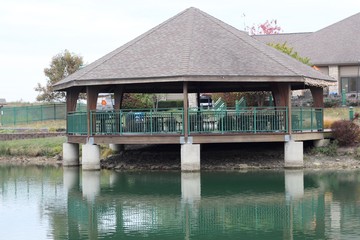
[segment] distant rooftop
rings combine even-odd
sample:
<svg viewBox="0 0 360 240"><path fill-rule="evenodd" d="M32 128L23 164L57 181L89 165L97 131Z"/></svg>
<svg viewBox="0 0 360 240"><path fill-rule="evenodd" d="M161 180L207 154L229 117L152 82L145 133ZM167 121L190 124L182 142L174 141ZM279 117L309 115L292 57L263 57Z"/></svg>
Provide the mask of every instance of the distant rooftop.
<svg viewBox="0 0 360 240"><path fill-rule="evenodd" d="M285 42L303 57L309 57L312 64L320 66L323 65L336 65L359 64L360 56L360 12L347 18L312 33L295 33L285 34L263 35L252 36L256 39L264 43L279 43L281 44Z"/></svg>
<svg viewBox="0 0 360 240"><path fill-rule="evenodd" d="M6 105L6 99L4 98L0 98L0 105Z"/></svg>

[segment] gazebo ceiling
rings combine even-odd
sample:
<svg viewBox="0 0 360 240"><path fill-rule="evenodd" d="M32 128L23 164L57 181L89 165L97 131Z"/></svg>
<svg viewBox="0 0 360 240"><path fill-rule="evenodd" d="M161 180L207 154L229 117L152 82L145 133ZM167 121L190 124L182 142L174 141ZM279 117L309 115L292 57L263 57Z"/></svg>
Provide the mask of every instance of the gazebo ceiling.
<svg viewBox="0 0 360 240"><path fill-rule="evenodd" d="M133 40L64 79L54 85L54 89L60 91L75 87L81 88L88 86L108 86L104 89L109 89L115 85L125 85L126 91L131 92L145 91L150 92L182 92L182 82L189 82L189 91L200 91L204 92L230 90L259 90L275 82L291 82L292 89L303 89L306 85L325 86L335 80L270 47L250 37L246 32L240 31L221 21L195 8L189 8Z"/></svg>

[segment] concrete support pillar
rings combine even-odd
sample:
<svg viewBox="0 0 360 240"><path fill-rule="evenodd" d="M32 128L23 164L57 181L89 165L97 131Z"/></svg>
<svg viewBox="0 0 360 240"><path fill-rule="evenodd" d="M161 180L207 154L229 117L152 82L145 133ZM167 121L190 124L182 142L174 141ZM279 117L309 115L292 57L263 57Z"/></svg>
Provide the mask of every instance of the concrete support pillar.
<svg viewBox="0 0 360 240"><path fill-rule="evenodd" d="M119 173L115 171L113 171L110 173L109 180L109 184L111 187L115 186L117 182L119 179Z"/></svg>
<svg viewBox="0 0 360 240"><path fill-rule="evenodd" d="M181 145L181 170L184 171L200 171L200 144L191 144L187 143Z"/></svg>
<svg viewBox="0 0 360 240"><path fill-rule="evenodd" d="M313 141L314 145L314 147L324 147L329 145L330 143L330 139L322 139L320 140L315 140Z"/></svg>
<svg viewBox="0 0 360 240"><path fill-rule="evenodd" d="M286 200L294 200L301 199L304 195L304 174L303 170L285 170L285 190Z"/></svg>
<svg viewBox="0 0 360 240"><path fill-rule="evenodd" d="M79 166L79 144L77 143L70 143L66 142L64 143L63 144L63 165L64 167L73 166Z"/></svg>
<svg viewBox="0 0 360 240"><path fill-rule="evenodd" d="M83 195L88 201L93 202L95 198L100 192L100 172L98 171L83 171L82 174L82 191Z"/></svg>
<svg viewBox="0 0 360 240"><path fill-rule="evenodd" d="M97 145L93 145L89 143L82 145L82 169L85 170L100 170L100 147Z"/></svg>
<svg viewBox="0 0 360 240"><path fill-rule="evenodd" d="M201 199L201 187L200 172L182 172L181 175L181 187L182 201L186 203L192 203Z"/></svg>
<svg viewBox="0 0 360 240"><path fill-rule="evenodd" d="M109 144L109 148L113 151L116 152L120 152L124 150L124 145L122 144Z"/></svg>
<svg viewBox="0 0 360 240"><path fill-rule="evenodd" d="M290 142L285 142L284 147L284 152L285 168L303 168L303 142L302 142L288 141Z"/></svg>

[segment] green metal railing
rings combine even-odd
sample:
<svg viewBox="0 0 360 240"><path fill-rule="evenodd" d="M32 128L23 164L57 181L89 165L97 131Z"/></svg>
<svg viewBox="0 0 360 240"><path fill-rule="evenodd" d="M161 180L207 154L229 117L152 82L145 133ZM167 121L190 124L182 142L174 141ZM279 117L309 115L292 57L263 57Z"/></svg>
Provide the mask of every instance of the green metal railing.
<svg viewBox="0 0 360 240"><path fill-rule="evenodd" d="M93 126L93 134L125 134L129 133L138 134L161 134L173 133L179 134L183 132L183 110L165 109L152 110L152 109L135 109L131 110L124 110L109 112L91 112L91 119L94 121L92 125Z"/></svg>
<svg viewBox="0 0 360 240"><path fill-rule="evenodd" d="M189 133L224 133L241 132L246 133L269 132L287 132L288 127L287 124L287 108L261 108L253 107L255 108L246 107L248 108L217 110L195 110L189 111Z"/></svg>
<svg viewBox="0 0 360 240"><path fill-rule="evenodd" d="M267 107L263 108L255 107L245 107L236 109L222 108L206 110L202 109L189 109L188 114L188 134L214 133L218 133L222 134L227 133L284 133L288 132L288 109L285 107ZM161 109L156 111L151 109L134 109L130 110L110 111L91 111L89 115L90 121L90 135L112 135L135 134L184 134L184 114L183 109ZM323 108L293 108L291 116L293 131L317 131L323 129ZM72 112L68 114L67 131L70 134L87 134L87 112Z"/></svg>
<svg viewBox="0 0 360 240"><path fill-rule="evenodd" d="M87 112L69 112L67 118L67 133L69 134L73 134L86 135L88 131L87 128Z"/></svg>
<svg viewBox="0 0 360 240"><path fill-rule="evenodd" d="M291 119L292 117L292 130L295 131L322 131L323 129L323 108L304 108L300 107L302 108L292 108Z"/></svg>
<svg viewBox="0 0 360 240"><path fill-rule="evenodd" d="M183 134L183 110L165 109L159 109L155 111L151 109L134 109L132 110L108 111L91 111L89 116L90 120L90 135L106 135L139 134ZM74 112L68 114L68 128L67 132L70 134L87 134L87 112Z"/></svg>

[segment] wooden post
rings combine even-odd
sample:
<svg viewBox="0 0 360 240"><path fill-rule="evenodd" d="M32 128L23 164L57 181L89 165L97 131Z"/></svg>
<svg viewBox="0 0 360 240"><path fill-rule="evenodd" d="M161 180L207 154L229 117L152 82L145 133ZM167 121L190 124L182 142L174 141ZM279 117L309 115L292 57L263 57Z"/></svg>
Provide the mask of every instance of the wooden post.
<svg viewBox="0 0 360 240"><path fill-rule="evenodd" d="M287 107L288 109L288 133L291 134L292 130L292 121L291 110L292 112L291 103L291 87L290 83L276 83L271 86L272 93L274 98L274 102L276 107Z"/></svg>
<svg viewBox="0 0 360 240"><path fill-rule="evenodd" d="M324 127L323 126L323 111L324 110L320 109L324 107L323 92L323 88L317 87L310 87L310 89L313 99L315 115L315 117L317 128L318 131L322 131Z"/></svg>
<svg viewBox="0 0 360 240"><path fill-rule="evenodd" d="M114 98L115 102L114 107L115 110L120 110L122 105L123 96L124 92L124 90L123 86L119 86L115 88L114 94Z"/></svg>
<svg viewBox="0 0 360 240"><path fill-rule="evenodd" d="M200 93L198 89L197 93L196 98L197 96L197 106L199 112L200 109Z"/></svg>
<svg viewBox="0 0 360 240"><path fill-rule="evenodd" d="M185 141L187 141L188 135L188 102L188 82L183 82L183 98L184 114L184 118L183 122L184 132Z"/></svg>
<svg viewBox="0 0 360 240"><path fill-rule="evenodd" d="M116 116L115 121L115 128L116 132L121 133L121 129L120 125L122 124L121 119L121 111L120 111L122 106L122 102L123 98L124 90L123 86L118 86L115 88L114 95L114 99L115 101L114 108Z"/></svg>
<svg viewBox="0 0 360 240"><path fill-rule="evenodd" d="M286 105L288 108L288 132L291 136L292 132L292 112L291 95L291 87L290 83L287 83L284 87L284 93L286 100Z"/></svg>
<svg viewBox="0 0 360 240"><path fill-rule="evenodd" d="M310 89L313 99L315 109L316 108L322 108L324 107L323 94L323 88L319 87L310 87Z"/></svg>
<svg viewBox="0 0 360 240"><path fill-rule="evenodd" d="M96 110L97 100L99 91L94 87L88 87L86 88L87 92L87 126L88 138L91 134L91 130L93 126L90 125L90 111L92 110Z"/></svg>
<svg viewBox="0 0 360 240"><path fill-rule="evenodd" d="M76 110L76 105L79 95L80 92L78 90L70 89L66 92L66 112L68 113Z"/></svg>

